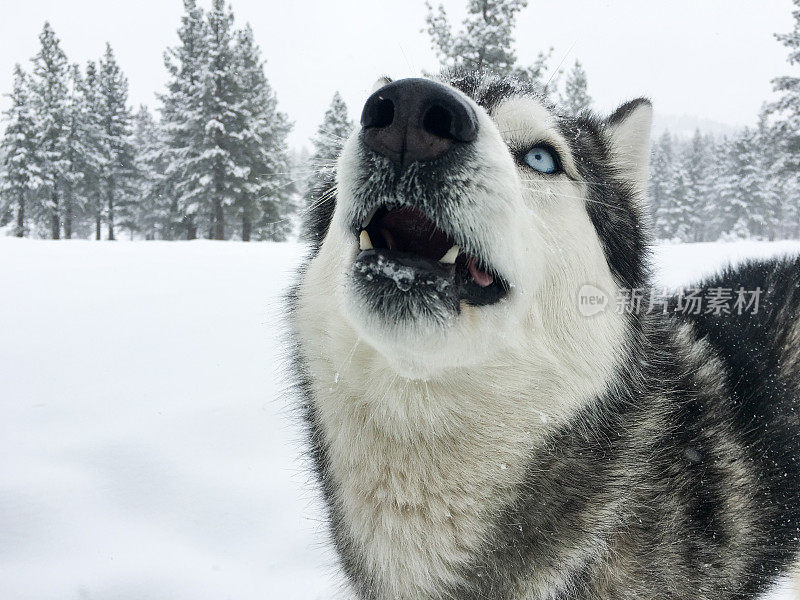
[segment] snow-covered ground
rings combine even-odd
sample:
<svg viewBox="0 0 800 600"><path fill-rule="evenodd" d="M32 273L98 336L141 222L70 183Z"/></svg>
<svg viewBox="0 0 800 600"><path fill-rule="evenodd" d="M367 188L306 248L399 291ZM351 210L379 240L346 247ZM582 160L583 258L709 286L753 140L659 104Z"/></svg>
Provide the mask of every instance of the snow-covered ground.
<svg viewBox="0 0 800 600"><path fill-rule="evenodd" d="M303 250L297 244L45 242L2 238L0 242L0 598L12 600L264 600L312 600L338 597L335 562L325 546L324 523L300 458L299 430L291 415L292 400L282 368L281 295ZM655 258L661 284L672 286L690 282L729 259L800 251L800 242L764 243L659 246Z"/></svg>

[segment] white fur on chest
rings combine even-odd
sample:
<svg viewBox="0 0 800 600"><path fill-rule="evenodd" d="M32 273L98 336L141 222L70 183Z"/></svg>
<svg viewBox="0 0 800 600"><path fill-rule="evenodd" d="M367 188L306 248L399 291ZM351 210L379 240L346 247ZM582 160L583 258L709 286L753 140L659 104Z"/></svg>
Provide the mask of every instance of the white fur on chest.
<svg viewBox="0 0 800 600"><path fill-rule="evenodd" d="M385 597L398 599L435 596L438 589L456 582L457 570L473 558L495 509L509 498L514 483L520 478L525 456L541 420L534 410L524 416L510 406L518 399L512 395L500 401L492 397L482 397L482 386L444 391L440 384L403 380L395 376L381 377L368 365L361 365L358 350L350 365L339 374L339 380L321 402L316 403L328 447L331 473L337 482L336 497L351 537L362 550L368 571L377 574ZM351 386L350 376L360 379L366 375L370 380L361 396Z"/></svg>

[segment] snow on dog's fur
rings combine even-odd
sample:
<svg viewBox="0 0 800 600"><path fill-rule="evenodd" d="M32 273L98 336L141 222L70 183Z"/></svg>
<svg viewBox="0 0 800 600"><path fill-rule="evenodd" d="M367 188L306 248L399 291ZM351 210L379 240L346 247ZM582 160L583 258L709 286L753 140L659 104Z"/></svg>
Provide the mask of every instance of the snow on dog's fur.
<svg viewBox="0 0 800 600"><path fill-rule="evenodd" d="M644 288L648 282L644 194L649 150L650 103L640 99L624 105L607 119L562 116L525 85L484 74L456 73L440 83L476 120L478 136L436 157L400 167L365 143L366 126L352 135L342 149L335 180L324 185L308 227L313 250L290 299L298 381L305 398L312 453L329 510L333 540L354 590L364 599L683 598L742 598L764 590L795 557L800 469L788 456L797 449L798 341L798 262L752 264L719 280L748 286L786 280L767 297L761 316L716 319L712 316L656 315L608 309L588 317L579 309L578 293L587 283L613 300L623 289ZM459 247L461 259L450 270L391 250L359 245L359 232L388 210L417 216ZM559 168L551 174L532 169L520 158L533 146L554 152ZM748 344L772 344L758 356L759 373L742 376L754 359L729 346L731 335L744 332ZM761 426L770 428L783 447L768 447ZM783 357L782 386L774 383Z"/></svg>

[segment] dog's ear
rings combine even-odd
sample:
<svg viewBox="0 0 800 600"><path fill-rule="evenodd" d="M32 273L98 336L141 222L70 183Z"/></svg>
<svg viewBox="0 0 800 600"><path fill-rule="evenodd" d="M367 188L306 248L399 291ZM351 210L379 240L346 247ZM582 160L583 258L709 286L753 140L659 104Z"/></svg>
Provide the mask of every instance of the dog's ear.
<svg viewBox="0 0 800 600"><path fill-rule="evenodd" d="M606 121L606 129L615 160L621 173L631 181L640 197L643 197L647 182L650 151L650 136L653 113L651 101L644 98L639 98L621 105Z"/></svg>
<svg viewBox="0 0 800 600"><path fill-rule="evenodd" d="M370 91L370 95L394 81L389 77L385 75L379 78L373 85Z"/></svg>

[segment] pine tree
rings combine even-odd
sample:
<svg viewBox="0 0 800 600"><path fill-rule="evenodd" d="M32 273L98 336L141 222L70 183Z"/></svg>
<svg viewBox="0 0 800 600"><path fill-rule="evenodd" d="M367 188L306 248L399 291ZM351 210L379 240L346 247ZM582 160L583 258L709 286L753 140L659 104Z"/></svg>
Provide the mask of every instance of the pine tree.
<svg viewBox="0 0 800 600"><path fill-rule="evenodd" d="M738 187L740 178L739 170L740 166L737 147L737 136L725 136L717 145L717 154L712 166L714 186L714 195L718 209L715 221L715 234L718 239L729 235L738 219L741 212L739 209L740 195Z"/></svg>
<svg viewBox="0 0 800 600"><path fill-rule="evenodd" d="M774 125L770 126L765 117L767 113L761 116L758 129L761 137L760 144L765 154L765 160L768 170L768 175L771 185L771 204L772 208L770 212L771 227L770 238L787 239L800 237L800 180L792 166L795 160L784 149L781 130Z"/></svg>
<svg viewBox="0 0 800 600"><path fill-rule="evenodd" d="M773 147L778 151L771 169L776 192L782 194L781 204L783 215L783 224L778 228L777 235L800 236L800 200L797 195L800 188L800 77L788 75L773 79L773 90L778 93L778 99L766 106L767 113L774 118L771 137ZM775 34L776 39L789 50L787 60L790 66L797 67L800 63L800 0L793 0L794 8L792 14L794 21L793 31L786 34Z"/></svg>
<svg viewBox="0 0 800 600"><path fill-rule="evenodd" d="M202 91L208 66L207 47L208 32L203 10L197 4L196 0L184 0L184 13L178 33L180 42L178 46L168 49L164 59L170 78L166 94L161 96L161 125L164 138L161 159L166 166L162 192L171 197L170 214L180 219L188 239L195 239L203 216L200 212L204 191L204 173L194 168L199 158L199 151L206 131L202 122Z"/></svg>
<svg viewBox="0 0 800 600"><path fill-rule="evenodd" d="M137 176L135 188L138 200L134 207L133 218L136 230L142 233L147 240L162 239L169 239L170 222L169 205L162 193L162 184L165 168L161 160L162 155L160 131L148 108L142 105L134 116L133 129L133 142L136 149L136 170Z"/></svg>
<svg viewBox="0 0 800 600"><path fill-rule="evenodd" d="M323 120L318 129L315 137L312 142L314 149L311 160L315 166L328 167L338 158L344 143L352 132L354 126L352 121L349 117L348 109L340 93L335 91L329 107L324 114Z"/></svg>
<svg viewBox="0 0 800 600"><path fill-rule="evenodd" d="M800 238L800 184L795 177L781 177L779 191L781 195L781 201L783 209L783 213L782 226L779 230L779 236L783 238L792 239Z"/></svg>
<svg viewBox="0 0 800 600"><path fill-rule="evenodd" d="M289 230L298 232L301 236L304 226L304 220L307 215L311 188L317 179L313 177L316 170L312 162L310 150L306 145L298 148L289 148L288 155L290 176L293 183L294 193L293 212L290 218Z"/></svg>
<svg viewBox="0 0 800 600"><path fill-rule="evenodd" d="M709 158L705 139L698 128L684 152L684 156L679 168L685 175L684 217L686 225L687 238L691 241L702 241L706 235L703 218L707 211L706 204L708 197L708 184L707 177Z"/></svg>
<svg viewBox="0 0 800 600"><path fill-rule="evenodd" d="M708 185L707 198L705 203L704 226L706 241L713 241L719 239L726 227L726 219L723 208L726 201L725 196L730 194L726 191L729 176L729 141L725 138L718 139L708 136L707 141L709 150L707 176Z"/></svg>
<svg viewBox="0 0 800 600"><path fill-rule="evenodd" d="M779 94L779 98L768 106L768 111L776 117L776 126L782 140L784 149L791 158L786 167L791 169L796 173L800 167L800 77L794 76L783 76L773 79L773 89ZM792 32L785 34L775 34L776 39L789 50L788 63L792 66L800 65L800 0L792 0L795 8L792 13L794 20L794 26Z"/></svg>
<svg viewBox="0 0 800 600"><path fill-rule="evenodd" d="M84 145L87 150L81 189L85 214L93 221L95 240L102 240L102 225L105 213L105 196L103 192L103 181L110 158L110 151L104 129L104 104L97 64L90 60L86 65L81 94L84 114Z"/></svg>
<svg viewBox="0 0 800 600"><path fill-rule="evenodd" d="M333 200L330 194L335 178L335 163L347 138L353 130L353 122L350 120L347 107L338 91L334 95L312 142L314 149L309 161L312 172L304 195L305 199L306 209L312 215L322 214L324 209L333 210ZM312 206L316 210L309 210Z"/></svg>
<svg viewBox="0 0 800 600"><path fill-rule="evenodd" d="M236 58L233 47L233 16L223 0L213 0L211 9L207 15L207 50L208 68L204 70L201 85L199 124L205 130L198 148L199 154L189 167L194 171L203 173L201 180L203 191L198 197L201 209L207 212L210 221L209 238L221 240L225 238L225 210L241 192L242 174L238 169L231 151L237 143L244 125L239 104L241 93L238 80L235 74Z"/></svg>
<svg viewBox="0 0 800 600"><path fill-rule="evenodd" d="M765 171L759 162L760 158L757 146L757 136L754 130L747 128L726 141L724 153L726 158L721 177L717 183L717 189L719 194L720 210L721 237L725 239L733 238L737 239L765 235L764 205Z"/></svg>
<svg viewBox="0 0 800 600"><path fill-rule="evenodd" d="M42 184L39 169L41 162L36 156L38 149L36 141L37 134L27 77L18 63L14 71L14 83L11 97L11 107L4 113L7 124L0 151L2 158L2 199L0 207L13 207L15 211L16 223L14 235L18 237L24 237L28 231L26 211L35 194Z"/></svg>
<svg viewBox="0 0 800 600"><path fill-rule="evenodd" d="M685 242L700 241L705 240L708 234L704 220L704 216L708 206L710 187L708 177L711 152L708 139L697 130L689 143L675 142L668 132L663 133L652 150L649 192L655 217L657 237Z"/></svg>
<svg viewBox="0 0 800 600"><path fill-rule="evenodd" d="M715 188L716 184L717 154L719 144L713 135L698 133L698 139L693 141L693 145L697 148L698 156L697 160L701 165L697 175L698 205L696 210L697 220L697 233L695 239L701 242L716 240L718 236L716 218L719 212L719 199Z"/></svg>
<svg viewBox="0 0 800 600"><path fill-rule="evenodd" d="M285 114L276 112L272 128L274 136L270 145L273 149L269 162L263 176L257 183L256 189L262 189L261 194L257 196L259 212L259 218L254 227L255 237L260 240L285 241L293 228L292 217L299 207L296 197L296 187L293 180L289 154L286 145L286 138L292 126Z"/></svg>
<svg viewBox="0 0 800 600"><path fill-rule="evenodd" d="M678 159L673 175L672 190L672 198L666 213L666 223L669 234L669 238L685 243L693 240L693 231L695 223L694 207L691 203L690 193L691 183L686 167L686 160ZM682 149L677 153L682 156Z"/></svg>
<svg viewBox="0 0 800 600"><path fill-rule="evenodd" d="M289 216L295 208L292 199L295 190L292 179L290 163L286 145L286 138L291 128L288 118L277 110L277 99L265 76L260 51L255 43L252 29L248 26L237 32L235 48L238 88L240 92L239 113L242 120L239 139L233 146L232 155L240 181L234 186L238 191L234 198L234 207L241 225L241 239L249 242L254 232L260 239L283 240L291 228Z"/></svg>
<svg viewBox="0 0 800 600"><path fill-rule="evenodd" d="M587 75L580 61L576 60L566 79L564 92L561 98L561 103L567 114L576 115L590 108L592 103L592 100L587 91Z"/></svg>
<svg viewBox="0 0 800 600"><path fill-rule="evenodd" d="M739 219L748 231L748 237L764 238L766 227L765 215L766 211L765 192L767 184L764 166L759 162L761 157L758 147L758 135L756 131L748 128L738 141L736 148L740 158L739 183L739 199L737 205L739 209Z"/></svg>
<svg viewBox="0 0 800 600"><path fill-rule="evenodd" d="M209 237L224 240L228 226L241 225L241 238L248 241L250 237L284 239L291 224L286 217L293 209L293 187L290 178L286 139L291 126L286 116L277 110L277 100L263 72L263 62L249 26L240 31L234 31L232 13L222 0L215 0L207 15L191 0L185 0L186 11L179 34L182 44L167 53L166 61L171 77L168 93L163 98L162 119L165 135L166 188L171 188L189 224L188 238L195 237L198 224L207 227Z"/></svg>
<svg viewBox="0 0 800 600"><path fill-rule="evenodd" d="M66 56L61 48L60 43L49 23L45 23L43 30L39 37L40 49L33 60L33 73L31 80L32 103L36 119L37 139L36 168L41 175L42 184L40 189L39 218L47 222L52 239L60 239L62 213L61 196L67 164L66 157L68 146L67 134L68 116L68 83L69 69Z"/></svg>
<svg viewBox="0 0 800 600"><path fill-rule="evenodd" d="M314 170L309 187L314 188L321 179L326 184L335 176L335 163L341 152L344 143L351 133L354 126L349 117L348 109L339 92L335 92L330 105L324 114L323 119L317 130L315 137L312 141L313 149L310 159L311 166Z"/></svg>
<svg viewBox="0 0 800 600"><path fill-rule="evenodd" d="M733 150L731 172L735 173L736 181L735 193L731 195L734 199L729 221L737 231L748 231L748 236L762 239L775 239L775 223L780 216L780 199L772 170L775 158L769 145L771 134L766 125L766 116L762 114L757 129L746 129L735 141Z"/></svg>
<svg viewBox="0 0 800 600"><path fill-rule="evenodd" d="M784 183L787 173L783 164L783 153L780 146L779 134L774 126L770 126L768 118L768 110L761 110L758 123L754 133L756 146L753 150L757 158L757 166L759 173L759 195L756 200L763 215L764 230L761 235L771 241L782 236L785 213L783 198L784 190Z"/></svg>
<svg viewBox="0 0 800 600"><path fill-rule="evenodd" d="M527 4L527 0L469 0L467 8L468 13L463 23L463 30L457 34L453 33L443 6L439 5L436 13L430 3L426 3L428 14L426 19L427 31L431 38L435 50L444 66L474 70L486 69L509 74L516 65L513 34L517 15Z"/></svg>
<svg viewBox="0 0 800 600"><path fill-rule="evenodd" d="M670 237L668 226L668 218L673 200L674 167L673 160L673 144L672 137L669 132L665 131L654 145L651 153L650 170L650 178L648 188L648 193L651 213L653 217L654 235L659 239L665 239Z"/></svg>
<svg viewBox="0 0 800 600"><path fill-rule="evenodd" d="M554 73L549 80L545 79L553 48L540 52L532 65L518 65L514 47L513 31L518 13L527 6L527 0L468 0L467 13L460 32L454 33L443 5L435 8L427 1L426 31L443 68L493 71L503 75L511 75L521 80L536 83L546 97L557 86L559 73Z"/></svg>
<svg viewBox="0 0 800 600"><path fill-rule="evenodd" d="M426 30L431 40L432 47L436 52L442 68L453 69L488 70L504 75L510 75L520 80L535 84L546 98L557 89L561 73L559 69L547 78L548 66L553 54L553 47L539 53L531 65L518 65L514 49L513 31L518 13L527 6L527 0L468 0L467 13L460 32L454 33L446 12L442 5L435 8L427 1Z"/></svg>
<svg viewBox="0 0 800 600"><path fill-rule="evenodd" d="M12 202L3 197L3 188L6 176L3 166L5 162L5 155L2 146L2 142L0 139L0 228L4 228L13 220L14 216Z"/></svg>
<svg viewBox="0 0 800 600"><path fill-rule="evenodd" d="M71 65L67 106L65 168L62 187L63 207L63 223L64 237L68 239L72 237L74 228L78 223L86 202L85 196L81 193L85 187L83 182L84 178L94 164L93 149L91 145L94 124L87 122L88 113L84 97L85 83L78 65Z"/></svg>
<svg viewBox="0 0 800 600"><path fill-rule="evenodd" d="M131 131L132 117L127 103L128 95L128 82L117 63L111 46L107 44L105 53L99 64L99 77L101 100L101 118L102 130L108 155L102 184L105 197L106 221L109 240L115 240L115 221L118 217L123 225L130 228L133 209L131 193L133 181L135 177L135 153L131 140Z"/></svg>

